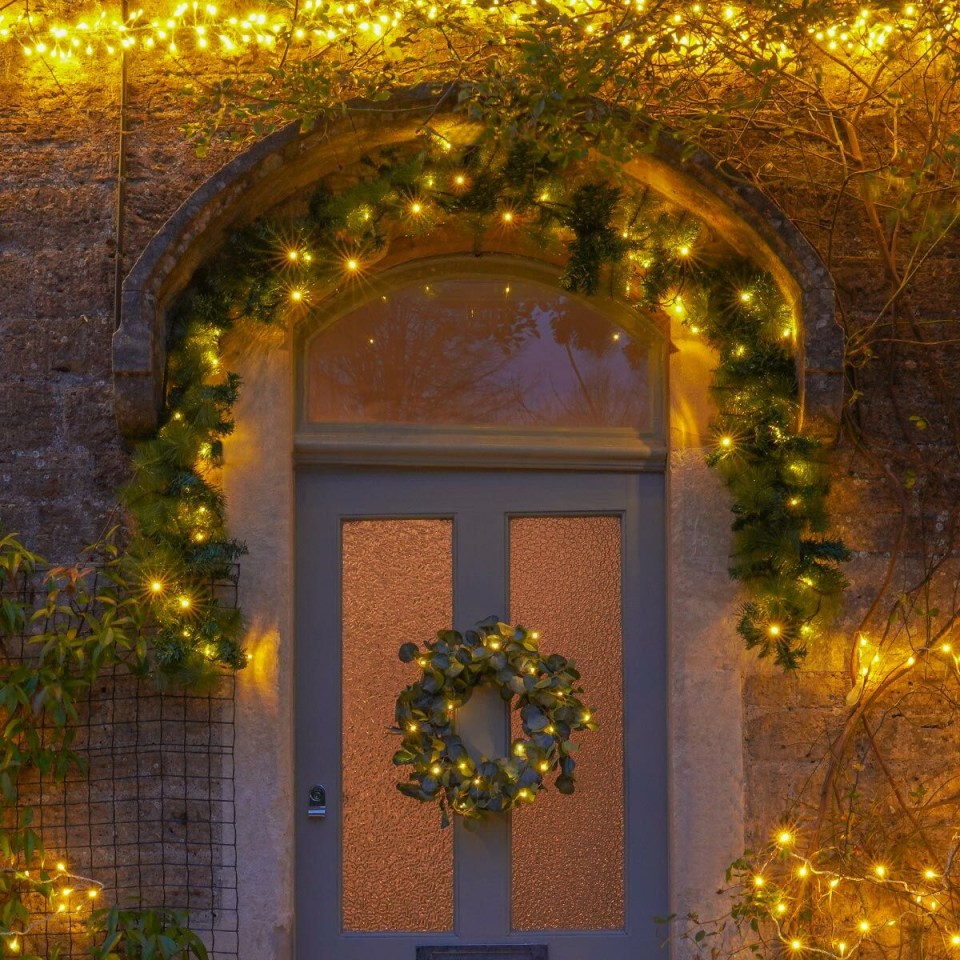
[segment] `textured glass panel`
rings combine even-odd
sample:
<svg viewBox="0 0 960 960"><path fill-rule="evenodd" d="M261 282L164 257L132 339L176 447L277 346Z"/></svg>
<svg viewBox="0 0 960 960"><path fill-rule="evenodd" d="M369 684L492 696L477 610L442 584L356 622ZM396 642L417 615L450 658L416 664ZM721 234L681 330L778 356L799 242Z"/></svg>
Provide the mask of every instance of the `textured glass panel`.
<svg viewBox="0 0 960 960"><path fill-rule="evenodd" d="M530 281L468 277L405 286L352 312L312 338L307 349L308 419L315 422L350 423L381 423L650 428L649 350L584 303L546 285Z"/></svg>
<svg viewBox="0 0 960 960"><path fill-rule="evenodd" d="M452 621L452 520L364 520L344 522L342 554L343 658L342 693L343 811L342 834L343 870L343 929L355 931L417 930L440 931L453 929L453 867L452 830L440 831L436 806L419 804L397 792L396 784L403 774L391 763L399 739L387 731L393 724L397 692L415 679L415 671L397 659L398 647L407 640L421 641Z"/></svg>
<svg viewBox="0 0 960 960"><path fill-rule="evenodd" d="M516 930L573 929L621 929L624 922L624 857L621 554L620 520L617 516L513 518L510 528L510 592L512 621L541 631L541 649L573 658L581 674L586 703L595 707L599 730L578 734L576 793L566 797L549 788L541 793L534 804L514 814L512 832L512 923ZM514 737L520 733L518 718L514 718Z"/></svg>

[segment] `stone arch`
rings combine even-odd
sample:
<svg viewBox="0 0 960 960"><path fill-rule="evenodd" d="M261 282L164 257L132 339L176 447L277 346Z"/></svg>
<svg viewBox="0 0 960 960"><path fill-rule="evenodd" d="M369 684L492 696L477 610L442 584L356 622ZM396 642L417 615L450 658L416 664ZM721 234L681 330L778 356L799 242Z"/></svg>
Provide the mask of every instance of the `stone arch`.
<svg viewBox="0 0 960 960"><path fill-rule="evenodd" d="M392 121L383 122L383 105L358 105L348 118L332 127L301 134L295 123L262 140L230 162L191 195L151 240L124 281L122 293L122 322L112 341L116 416L121 433L129 439L147 435L155 429L162 400L167 308L187 285L195 270L218 250L230 232L261 215L324 176L349 167L370 150L409 141L419 133L430 106L421 92L412 91L391 108ZM799 322L798 359L802 414L806 430L829 439L835 432L842 402L843 339L835 318L834 283L818 255L793 223L757 190L728 176L702 151L686 155L678 142L662 136L655 151L634 157L625 168L638 182L648 184L681 208L696 212L729 246L770 272L795 306ZM470 126L454 116L432 117L432 127L455 142L469 137Z"/></svg>
<svg viewBox="0 0 960 960"><path fill-rule="evenodd" d="M241 601L249 623L247 644L254 657L237 686L236 790L241 959L289 960L293 955L294 900L292 871L299 803L293 792L293 544L296 528L293 473L293 349L287 344L223 359L242 374L245 384L236 408L237 434L229 439L222 483L230 506L231 532L251 547L241 582ZM741 685L751 666L732 627L738 597L726 574L729 541L727 496L702 461L703 431L692 431L669 449L668 532L669 689L672 907L712 915L711 897L725 866L743 850L745 782ZM468 139L474 128L451 116L430 116L432 102L415 92L391 108L387 123L379 105L360 107L330 129L303 134L293 125L251 147L199 188L152 239L124 283L122 324L113 339L117 421L126 438L148 435L156 428L164 385L166 314L200 265L215 255L233 230L292 199L323 177L347 170L372 149L412 141L429 115L431 128L455 141ZM703 154L685 157L679 144L663 139L656 152L637 157L627 172L706 221L727 245L771 272L796 307L800 336L799 371L806 428L828 438L835 432L842 399L842 338L834 316L834 287L828 272L798 230L758 192L727 177ZM705 385L712 358L705 344L687 338L670 360L677 395L687 389L696 419L708 418Z"/></svg>

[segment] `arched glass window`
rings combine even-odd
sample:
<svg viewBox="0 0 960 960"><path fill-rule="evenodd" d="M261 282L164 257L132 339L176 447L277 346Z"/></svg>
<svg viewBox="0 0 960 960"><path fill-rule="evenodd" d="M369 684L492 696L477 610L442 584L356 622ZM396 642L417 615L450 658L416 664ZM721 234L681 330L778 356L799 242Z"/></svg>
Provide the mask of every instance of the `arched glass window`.
<svg viewBox="0 0 960 960"><path fill-rule="evenodd" d="M531 451L565 441L570 447L608 447L640 453L661 434L663 341L654 329L622 305L594 301L561 290L545 268L520 268L506 261L473 263L461 260L398 270L383 287L359 292L334 318L320 317L321 326L307 333L301 354L302 405L301 435L376 440L379 450L388 441L426 446L455 438L458 444L488 447L495 441L526 444Z"/></svg>

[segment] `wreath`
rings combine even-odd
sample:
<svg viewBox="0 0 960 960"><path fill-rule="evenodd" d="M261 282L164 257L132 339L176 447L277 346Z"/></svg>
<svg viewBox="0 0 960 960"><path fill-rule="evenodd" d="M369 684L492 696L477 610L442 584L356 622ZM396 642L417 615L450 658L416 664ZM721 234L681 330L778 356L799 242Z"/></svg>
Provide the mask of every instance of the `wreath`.
<svg viewBox="0 0 960 960"><path fill-rule="evenodd" d="M438 631L437 640L426 642L422 651L415 643L403 643L398 654L402 662L416 661L424 675L401 692L396 703L396 732L402 736L401 746L392 759L395 765L412 767L408 780L397 784L401 792L422 802L439 802L443 827L450 825L449 811L467 818L482 819L490 812L503 812L535 800L547 775L556 770L555 788L564 795L574 793L575 745L570 738L575 731L596 729L592 711L578 698L580 675L572 662L559 654L543 655L538 648L539 633L490 618L464 634L451 630ZM495 684L505 702L516 698L524 736L512 741L509 758L472 758L455 729L456 713L471 697L475 689L485 683Z"/></svg>

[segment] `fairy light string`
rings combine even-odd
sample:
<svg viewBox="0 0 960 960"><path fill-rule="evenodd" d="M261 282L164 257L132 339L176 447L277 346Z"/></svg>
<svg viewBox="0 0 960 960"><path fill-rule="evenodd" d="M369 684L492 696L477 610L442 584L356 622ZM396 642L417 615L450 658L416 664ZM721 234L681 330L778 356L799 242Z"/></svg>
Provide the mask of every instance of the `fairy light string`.
<svg viewBox="0 0 960 960"><path fill-rule="evenodd" d="M737 899L731 912L741 930L749 930L754 952L778 946L777 956L817 956L841 960L854 956L878 956L895 954L909 945L922 947L924 956L950 957L960 952L960 915L953 895L952 862L936 863L920 853L903 863L874 856L868 850L858 849L841 857L834 847L803 853L804 832L789 824L778 828L769 844L754 857L738 860L731 869ZM706 941L706 927L703 934L696 942Z"/></svg>
<svg viewBox="0 0 960 960"><path fill-rule="evenodd" d="M105 886L100 881L72 871L64 860L59 860L50 868L45 862L35 869L23 867L0 867L3 889L17 888L17 903L21 904L21 908L6 911L12 918L0 923L0 953L17 956L28 952L25 940L41 924L41 914L28 914L24 902L30 894L35 894L47 904L44 912L69 922L81 921L85 927L100 908L100 896Z"/></svg>
<svg viewBox="0 0 960 960"><path fill-rule="evenodd" d="M841 2L821 6L798 24L786 8L763 9L747 4L702 2L661 5L642 0L554 0L435 0L334 0L307 0L292 7L234 7L194 1L166 5L149 3L122 16L118 3L65 19L31 11L27 3L10 5L0 15L0 49L6 48L24 62L41 58L55 67L68 68L75 63L93 65L125 54L162 65L164 58L175 57L205 69L218 60L233 61L249 55L282 53L306 59L335 49L386 47L412 23L438 32L451 25L483 21L506 36L552 14L568 18L584 44L609 36L625 56L652 50L681 62L707 58L719 48L749 51L782 67L805 55L807 47L827 55L857 59L885 57L894 47L918 55L935 56L951 45L960 25L957 7L951 3L903 3L867 5Z"/></svg>
<svg viewBox="0 0 960 960"><path fill-rule="evenodd" d="M855 679L848 696L845 729L832 741L821 782L835 811L805 812L802 795L794 810L804 815L784 818L768 840L733 863L727 873L730 912L712 922L690 917L680 936L703 955L723 937L725 955L845 958L913 955L946 960L960 956L960 908L955 879L957 849L955 767L947 750L940 774L930 783L914 782L909 795L889 778L876 741L880 730L876 718L867 723L867 708L878 707L882 714L892 702L902 709L905 690L921 690L958 677L958 659L948 626L913 645L862 634L856 638ZM847 736L861 725L887 779L889 793L874 790L863 750L850 748Z"/></svg>

